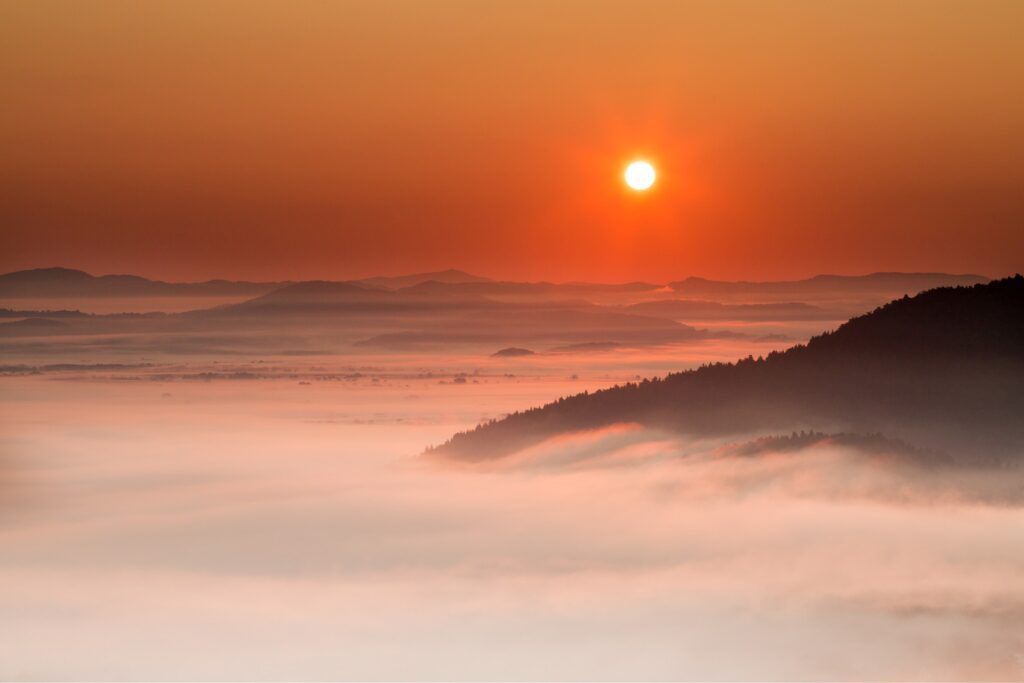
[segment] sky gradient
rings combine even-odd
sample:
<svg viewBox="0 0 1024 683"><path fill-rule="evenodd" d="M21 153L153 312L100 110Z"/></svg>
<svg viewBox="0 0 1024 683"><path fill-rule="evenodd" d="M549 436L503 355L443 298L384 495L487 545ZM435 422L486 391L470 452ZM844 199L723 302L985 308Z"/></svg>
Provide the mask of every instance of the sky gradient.
<svg viewBox="0 0 1024 683"><path fill-rule="evenodd" d="M885 270L940 270L997 276L1024 269L1024 48L1024 2L784 3L411 2L368 3L42 2L0 4L0 149L0 271L55 265L172 279L342 278L456 267L507 279L665 280L689 276L766 279ZM657 166L660 180L646 195L631 193L621 181L623 167L638 156Z"/></svg>

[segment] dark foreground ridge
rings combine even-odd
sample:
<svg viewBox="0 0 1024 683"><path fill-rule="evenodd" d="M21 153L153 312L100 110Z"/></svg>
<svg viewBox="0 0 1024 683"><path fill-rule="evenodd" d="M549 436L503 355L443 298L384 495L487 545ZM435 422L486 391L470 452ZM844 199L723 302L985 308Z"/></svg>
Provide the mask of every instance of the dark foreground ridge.
<svg viewBox="0 0 1024 683"><path fill-rule="evenodd" d="M1024 278L1019 275L985 284L935 289L894 301L801 345L757 359L750 357L731 364L715 364L684 372L563 398L544 406L515 413L459 434L430 452L471 461L498 458L560 433L629 422L697 436L754 435L789 429L843 430L886 434L928 448L957 453L961 458L1020 458L1024 442Z"/></svg>

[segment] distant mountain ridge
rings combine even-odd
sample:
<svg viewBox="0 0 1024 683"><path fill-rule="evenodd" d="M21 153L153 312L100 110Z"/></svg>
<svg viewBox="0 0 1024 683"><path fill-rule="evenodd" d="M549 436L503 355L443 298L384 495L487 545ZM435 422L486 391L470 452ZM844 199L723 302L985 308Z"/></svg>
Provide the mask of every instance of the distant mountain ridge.
<svg viewBox="0 0 1024 683"><path fill-rule="evenodd" d="M861 294L866 292L899 295L918 292L938 287L966 286L988 282L990 278L972 274L877 272L864 275L849 276L824 274L801 280L777 281L719 281L696 277L671 282L667 285L675 292L692 297L727 297L794 296L798 301L802 297L818 295Z"/></svg>
<svg viewBox="0 0 1024 683"><path fill-rule="evenodd" d="M799 302L761 303L734 304L692 299L667 299L658 301L642 302L625 307L630 312L671 318L709 321L715 320L772 321L815 320L835 320L839 317L832 311L816 306Z"/></svg>
<svg viewBox="0 0 1024 683"><path fill-rule="evenodd" d="M258 296L297 283L293 281L254 282L217 279L200 282L168 282L131 275L116 274L96 276L77 269L54 267L18 271L0 275L0 298L120 297L171 296ZM988 279L977 275L954 275L939 273L875 273L861 276L820 275L806 280L767 282L725 282L693 277L670 283L667 288L689 298L755 299L791 296L794 302L826 295L870 293L897 296L936 287L976 284ZM526 300L543 298L655 293L666 289L663 285L643 282L607 283L568 282L564 283L499 281L454 269L398 276L383 276L337 282L384 291L416 290L425 293L474 295Z"/></svg>
<svg viewBox="0 0 1024 683"><path fill-rule="evenodd" d="M1024 278L1019 276L967 287L937 289L895 301L801 345L757 359L750 358L731 364L716 364L656 379L622 385L591 394L579 394L497 420L456 435L433 452L470 461L498 458L562 432L599 428L624 421L701 436L715 436L807 427L832 431L884 432L930 447L984 448L991 452L1008 452L1019 458L1024 452L1024 295Z"/></svg>
<svg viewBox="0 0 1024 683"><path fill-rule="evenodd" d="M289 284L288 282L263 282L231 281L218 279L192 283L163 282L132 275L111 275L95 276L83 271L59 267L17 271L0 275L0 298L118 297L173 296L255 296Z"/></svg>
<svg viewBox="0 0 1024 683"><path fill-rule="evenodd" d="M448 284L432 280L397 289L388 289L357 281L340 282L315 280L285 284L239 301L212 306L194 301L195 308L176 313L79 315L66 326L44 326L31 323L6 326L0 336L25 338L51 336L132 335L168 333L217 336L167 339L161 349L191 349L210 342L218 351L226 348L222 342L230 337L237 348L252 343L249 332L272 333L267 339L291 339L296 347L316 345L316 349L421 349L462 345L511 346L576 344L611 338L633 346L708 339L709 333L672 320L630 313L579 299L569 299L556 288L553 295L539 298L492 298L472 289L482 282ZM92 283L98 279L82 272L19 273L15 279L65 280L74 283ZM14 305L3 316L7 318L48 317L44 307L35 302L23 309Z"/></svg>
<svg viewBox="0 0 1024 683"><path fill-rule="evenodd" d="M312 281L293 284L243 302L182 314L190 319L210 322L243 321L249 324L283 328L289 326L304 329L341 324L348 330L372 327L379 328L358 342L357 346L406 349L436 345L470 343L502 343L513 346L546 341L561 344L583 342L611 337L638 344L690 341L707 338L709 333L672 320L628 312L582 301L552 299L528 302L495 299L457 287L431 282L395 290L368 287L361 282L338 282Z"/></svg>
<svg viewBox="0 0 1024 683"><path fill-rule="evenodd" d="M380 276L356 280L361 284L366 286L387 289L399 289L416 285L426 282L437 282L447 284L457 284L487 282L492 282L490 278L475 275L456 269L447 269L447 270L398 276Z"/></svg>
<svg viewBox="0 0 1024 683"><path fill-rule="evenodd" d="M210 314L295 314L353 312L361 310L372 312L418 309L429 310L435 308L465 306L469 301L492 306L496 303L479 296L430 296L430 290L421 290L418 285L397 290L371 286L362 281L341 282L316 280L299 282L281 287L249 300L211 310ZM446 294L452 294L447 290L442 291Z"/></svg>

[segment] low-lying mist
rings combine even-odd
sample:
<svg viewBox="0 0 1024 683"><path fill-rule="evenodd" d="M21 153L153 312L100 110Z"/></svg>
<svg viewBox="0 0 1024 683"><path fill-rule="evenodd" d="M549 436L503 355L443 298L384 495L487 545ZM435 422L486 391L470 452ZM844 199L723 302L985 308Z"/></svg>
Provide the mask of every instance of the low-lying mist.
<svg viewBox="0 0 1024 683"><path fill-rule="evenodd" d="M470 465L420 453L481 419L648 371L643 357L611 352L590 357L483 361L481 371L454 382L457 360L410 356L374 365L346 381L327 381L324 366L289 362L289 373L194 376L210 368L75 369L4 378L0 398L0 582L0 678L39 679L745 679L1024 679L1024 499L1018 474L933 460L911 446L872 435L814 434L698 440L628 425L560 436L499 460Z"/></svg>

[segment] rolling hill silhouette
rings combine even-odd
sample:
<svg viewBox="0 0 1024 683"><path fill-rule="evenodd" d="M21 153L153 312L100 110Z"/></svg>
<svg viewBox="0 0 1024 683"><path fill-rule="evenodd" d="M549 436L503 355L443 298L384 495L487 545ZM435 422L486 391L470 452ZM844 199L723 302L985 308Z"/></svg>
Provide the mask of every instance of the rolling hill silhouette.
<svg viewBox="0 0 1024 683"><path fill-rule="evenodd" d="M4 318L64 319L68 325L48 325L40 321L5 326L0 337L23 339L21 348L37 337L66 337L68 344L80 343L75 339L99 335L150 335L157 349L175 353L182 348L194 353L200 335L214 335L213 349L251 347L259 337L265 339L267 350L282 347L337 351L372 348L407 350L473 345L539 347L541 351L590 352L620 346L643 346L742 336L746 332L723 329L701 330L682 323L687 320L808 321L843 319L882 303L874 289L882 287L911 292L925 282L956 280L961 277L937 274L879 274L861 277L824 276L795 284L821 292L823 288L843 288L845 300L819 299L815 306L789 298L759 303L669 299L673 291L654 284L636 282L617 284L494 281L454 270L390 278L373 278L357 281L311 281L275 283L212 281L196 283L162 282L129 275L96 276L68 268L45 268L0 275L0 298L53 300L52 307L35 300L25 306L12 306ZM124 304L131 312L76 314L45 310L69 305L60 298L137 297L137 303ZM186 297L193 310L177 313L149 312L147 297ZM211 307L201 300L204 295L236 295L240 302ZM795 283L753 283L758 288L790 290ZM715 283L743 291L752 283ZM756 338L777 344L778 335Z"/></svg>
<svg viewBox="0 0 1024 683"><path fill-rule="evenodd" d="M732 364L716 364L651 380L573 396L478 426L472 431L457 434L433 451L441 455L474 461L500 457L559 433L597 428L616 423L635 423L696 436L754 435L778 430L805 429L882 433L920 446L954 452L964 458L1019 456L1024 442L1024 287L1024 278L1017 276L971 287L941 288L897 300L796 347L760 359L748 358Z"/></svg>
<svg viewBox="0 0 1024 683"><path fill-rule="evenodd" d="M0 298L105 297L188 296L255 296L289 284L285 282L255 282L218 280L190 283L164 282L131 275L111 275L95 276L83 271L60 267L16 271L0 275Z"/></svg>
<svg viewBox="0 0 1024 683"><path fill-rule="evenodd" d="M793 308L787 313L800 319L812 319L819 313L807 306L806 301L848 300L847 315L864 311L889 299L939 286L975 284L987 280L981 276L934 273L878 273L861 276L820 275L806 280L767 282L723 282L691 277L666 286L642 282L631 282L614 284L575 282L562 283L498 281L452 269L441 271L389 277L374 277L351 281L255 282L217 279L201 282L166 282L133 275L95 275L69 268L55 267L17 271L0 275L0 299L37 298L250 296L255 297L294 285L340 285L381 292L400 292L434 298L486 297L496 300L527 303L573 299L615 305L650 304L650 308L636 313L687 317L703 312L714 317L737 313L759 319L771 314L786 313L785 309L715 309L714 302L773 304L785 303ZM686 296L688 309L678 302L659 309L660 299L673 292Z"/></svg>
<svg viewBox="0 0 1024 683"><path fill-rule="evenodd" d="M973 274L879 272L858 276L847 276L824 274L803 280L750 282L746 281L719 281L696 277L669 283L669 287L676 292L691 297L699 297L717 300L749 299L762 301L774 299L779 296L790 297L797 301L814 300L822 297L851 296L861 296L867 293L892 297L907 293L914 294L932 288L954 286L966 286L988 282L988 278Z"/></svg>
<svg viewBox="0 0 1024 683"><path fill-rule="evenodd" d="M625 307L629 312L685 320L785 321L806 320L837 320L835 312L805 303L792 302L740 304L731 304L702 300L667 299L669 300L642 302Z"/></svg>
<svg viewBox="0 0 1024 683"><path fill-rule="evenodd" d="M365 286L386 289L399 289L416 285L426 282L438 282L448 284L457 284L483 282L491 282L489 278L478 276L456 269L447 269L447 270L398 276L380 276L362 279L357 282Z"/></svg>
<svg viewBox="0 0 1024 683"><path fill-rule="evenodd" d="M234 344L245 344L248 349L261 337L274 347L287 337L289 347L341 350L377 347L390 350L436 348L455 345L520 346L532 344L575 344L610 339L636 345L691 341L709 338L710 333L669 319L626 312L582 300L502 301L454 286L433 282L395 290L374 287L358 282L306 281L286 285L241 302L177 313L123 314L76 314L67 325L7 324L0 337L25 337L109 335L194 335L183 339L171 336L152 340L159 350L176 353L183 349L194 353L197 335L216 334L215 349L225 349L226 335L235 335ZM4 318L52 318L46 311L6 310ZM66 312L51 316L66 318Z"/></svg>
<svg viewBox="0 0 1024 683"><path fill-rule="evenodd" d="M231 315L271 314L280 315L325 312L364 308L377 310L399 300L392 291L373 288L350 282L316 281L303 281L274 290L244 302L223 306L207 311L197 311L196 314Z"/></svg>

